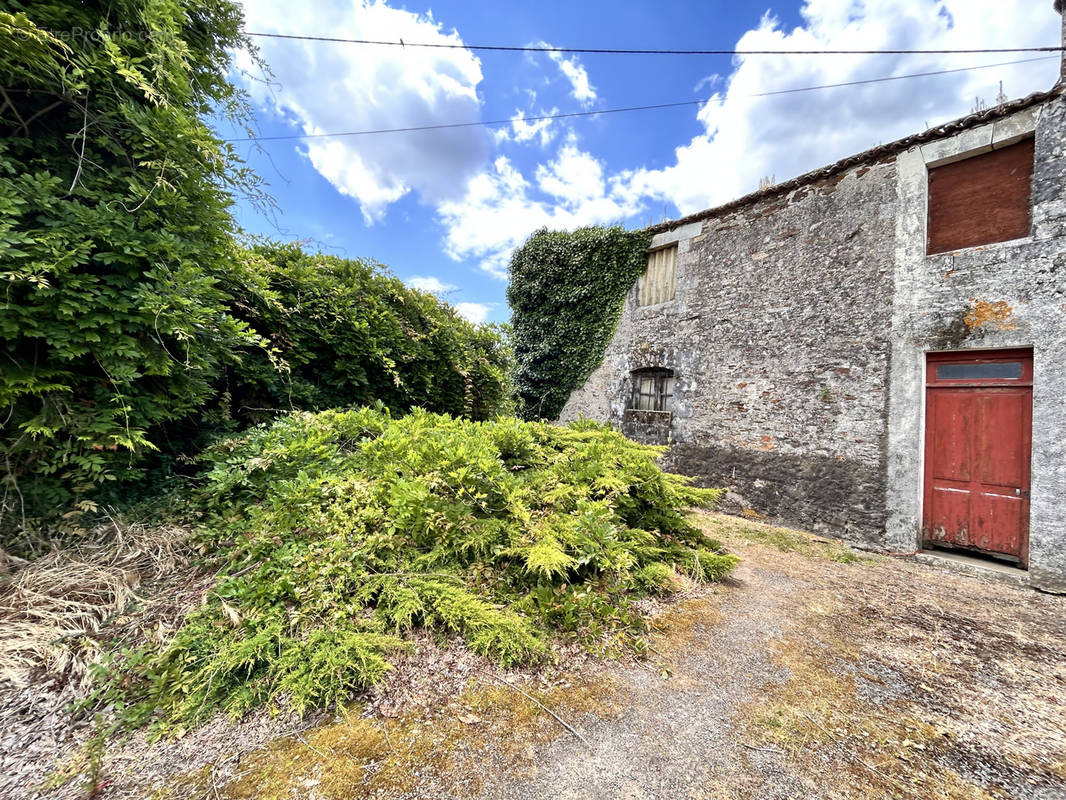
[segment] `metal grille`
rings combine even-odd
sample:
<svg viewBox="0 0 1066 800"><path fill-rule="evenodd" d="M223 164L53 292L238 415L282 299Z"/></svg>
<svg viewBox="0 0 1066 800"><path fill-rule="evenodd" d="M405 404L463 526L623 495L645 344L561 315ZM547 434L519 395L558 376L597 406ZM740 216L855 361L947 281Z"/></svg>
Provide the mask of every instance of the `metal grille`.
<svg viewBox="0 0 1066 800"><path fill-rule="evenodd" d="M669 411L671 406L674 378L672 372L665 370L654 370L637 372L633 373L633 396L632 407L637 410L660 411Z"/></svg>
<svg viewBox="0 0 1066 800"><path fill-rule="evenodd" d="M639 288L639 301L641 306L647 306L661 303L674 299L675 293L675 272L677 248L676 244L668 247L657 249L649 253L647 271L640 281Z"/></svg>

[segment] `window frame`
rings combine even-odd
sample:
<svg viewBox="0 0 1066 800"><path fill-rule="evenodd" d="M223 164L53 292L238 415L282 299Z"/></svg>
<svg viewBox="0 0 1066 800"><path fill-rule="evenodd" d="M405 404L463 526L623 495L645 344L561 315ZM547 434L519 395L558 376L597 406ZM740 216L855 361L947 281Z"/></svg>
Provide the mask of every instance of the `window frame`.
<svg viewBox="0 0 1066 800"><path fill-rule="evenodd" d="M676 376L672 369L659 367L636 369L630 373L631 386L629 395L628 410L643 412L668 413L672 412ZM649 385L649 390L645 392L645 385Z"/></svg>
<svg viewBox="0 0 1066 800"><path fill-rule="evenodd" d="M981 247L1025 240L1032 235L1033 217L1033 180L1035 169L1035 132L1029 132L1013 139L968 152L964 151L953 154L948 157L926 162L925 191L925 257L931 257ZM935 223L934 204L934 184L939 174L941 180L951 180L949 171L957 172L969 168L978 168L976 162L994 156L1021 145L1026 145L1033 150L1027 162L1025 205L1025 230L1019 235L1014 235L1016 231L1011 230L1004 237L997 233L991 238L984 236L979 238L960 236L957 230L953 232L949 223ZM985 211L982 220L1002 214L1004 210L1015 211L1015 206L1002 205ZM940 199L949 203L959 197L949 189L940 189ZM975 176L955 177L960 182L967 180L980 184L980 178Z"/></svg>

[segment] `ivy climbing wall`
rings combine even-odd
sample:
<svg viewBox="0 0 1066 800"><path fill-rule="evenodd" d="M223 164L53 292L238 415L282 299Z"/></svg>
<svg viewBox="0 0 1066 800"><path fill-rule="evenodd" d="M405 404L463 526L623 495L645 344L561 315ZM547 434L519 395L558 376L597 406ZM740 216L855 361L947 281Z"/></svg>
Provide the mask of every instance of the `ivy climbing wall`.
<svg viewBox="0 0 1066 800"><path fill-rule="evenodd" d="M641 231L628 231L621 227L588 227L569 232L541 230L533 234L512 256L507 297L512 311L513 339L516 363L515 382L520 414L529 419L555 419L569 396L601 362L620 315L626 295L647 266L647 251L652 235Z"/></svg>

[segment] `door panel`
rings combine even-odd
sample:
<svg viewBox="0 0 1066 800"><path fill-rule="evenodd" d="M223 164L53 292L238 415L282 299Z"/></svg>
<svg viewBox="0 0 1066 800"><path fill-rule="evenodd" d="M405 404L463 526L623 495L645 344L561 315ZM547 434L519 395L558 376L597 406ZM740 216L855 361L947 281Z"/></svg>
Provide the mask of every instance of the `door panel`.
<svg viewBox="0 0 1066 800"><path fill-rule="evenodd" d="M1029 399L1023 390L994 389L977 395L977 424L975 448L976 479L985 485L1020 487L1024 479L1022 434L1026 403Z"/></svg>
<svg viewBox="0 0 1066 800"><path fill-rule="evenodd" d="M933 488L931 496L931 508L927 509L927 525L930 537L939 542L952 542L963 545L968 544L968 535L970 500L970 491L963 489L939 486ZM947 532L951 532L950 539Z"/></svg>
<svg viewBox="0 0 1066 800"><path fill-rule="evenodd" d="M1022 501L1020 497L984 492L976 492L972 497L971 527L968 537L968 544L979 549L999 553L1018 554L1018 537L1021 526L1021 509Z"/></svg>
<svg viewBox="0 0 1066 800"><path fill-rule="evenodd" d="M927 375L927 396L923 533L926 543L974 549L1013 558L1027 564L1029 511L1032 393L1032 364L1031 351L1002 351L989 353L930 354ZM1000 370L992 368L992 364L1021 361L1023 369ZM936 369L947 365L971 368Z"/></svg>
<svg viewBox="0 0 1066 800"><path fill-rule="evenodd" d="M948 394L937 397L937 403L931 408L934 418L931 430L935 438L935 445L933 451L932 468L934 477L942 479L964 481L970 481L970 448L965 445L971 440L971 428L973 421L970 397L958 394Z"/></svg>

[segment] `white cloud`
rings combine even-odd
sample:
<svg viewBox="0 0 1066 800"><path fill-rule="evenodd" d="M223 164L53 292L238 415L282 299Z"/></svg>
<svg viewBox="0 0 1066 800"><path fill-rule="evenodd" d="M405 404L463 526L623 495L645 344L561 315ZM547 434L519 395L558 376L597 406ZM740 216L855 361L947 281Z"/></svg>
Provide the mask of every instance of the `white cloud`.
<svg viewBox="0 0 1066 800"><path fill-rule="evenodd" d="M765 97L751 97L762 92L1014 60L1012 56L930 55L751 56L736 59L734 72L723 81L714 75L707 81L724 88L696 112L704 131L675 149L675 163L662 169L641 168L609 173L599 159L579 148L573 135L564 141L551 162L537 166L528 178L504 157L469 182L465 198L440 204L437 213L445 228L445 251L454 258L478 258L484 271L505 279L510 252L540 226L561 229L626 220L653 204L674 203L683 215L722 203L758 188L760 178L773 175L782 180L968 112L977 95L992 102L1002 78L1006 92L1014 97L1051 86L1056 72L1055 60L940 76ZM1041 4L993 0L808 0L801 10L805 24L787 32L769 15L737 41L737 49L941 49L1044 45L1058 40L1057 16Z"/></svg>
<svg viewBox="0 0 1066 800"><path fill-rule="evenodd" d="M483 172L470 181L466 196L460 200L441 204L437 210L445 229L445 251L455 259L478 258L482 269L497 278L506 279L510 252L538 228L571 229L586 225L620 222L642 210L642 199L630 189L628 173L606 178L602 163L578 147L572 136L560 148L554 161L536 168L536 186L525 178L509 159L498 156L491 171Z"/></svg>
<svg viewBox="0 0 1066 800"><path fill-rule="evenodd" d="M590 154L579 150L575 141L572 137L560 150L555 160L547 165L541 164L536 170L536 178L540 189L545 193L561 199L581 202L594 200L604 192L604 176L602 164Z"/></svg>
<svg viewBox="0 0 1066 800"><path fill-rule="evenodd" d="M764 175L782 180L967 112L978 95L991 103L1001 81L1012 98L1052 85L1058 67L1054 60L940 76L765 97L751 96L769 91L955 68L1019 58L1011 55L926 55L753 56L736 58L730 76L709 76L699 90L719 89L713 100L698 109L699 134L675 146L673 163L659 170L639 166L615 172L573 136L556 138L566 123L527 119L558 111L535 111L536 93L526 87L531 104L499 132L470 128L428 132L311 140L302 145L310 163L340 191L356 199L367 222L381 219L389 205L412 193L436 210L446 254L455 259L476 259L487 273L505 279L511 250L540 227L571 229L582 225L621 222L669 202L688 214L755 190ZM480 118L481 63L468 51L262 40L263 53L282 85L274 90L250 81L252 95L308 132L387 128ZM1057 42L1059 21L1048 3L1023 0L808 0L801 9L802 25L786 30L769 14L736 42L737 49L929 49L1036 46ZM339 36L460 43L459 34L447 31L430 16L387 7L381 0L322 0L312 5L278 0L244 0L249 30L329 32ZM576 58L550 53L574 99L589 108L598 98L585 67ZM506 142L554 145L550 161L520 169L515 160L488 151ZM485 304L462 304L473 317ZM663 128L663 142L670 143L670 128Z"/></svg>
<svg viewBox="0 0 1066 800"><path fill-rule="evenodd" d="M437 295L443 294L457 289L457 286L443 282L435 276L413 276L405 280L406 285L415 289Z"/></svg>
<svg viewBox="0 0 1066 800"><path fill-rule="evenodd" d="M460 302L453 305L459 315L468 321L475 324L480 324L485 322L491 310L491 305L487 304L472 302Z"/></svg>
<svg viewBox="0 0 1066 800"><path fill-rule="evenodd" d="M561 53L549 50L548 56L559 68L562 73L570 83L572 96L586 107L592 104L597 98L595 88L591 85L587 70L576 57L567 57ZM546 47L551 46L541 41L538 45Z"/></svg>
<svg viewBox="0 0 1066 800"><path fill-rule="evenodd" d="M552 126L554 120L544 118L527 121L524 112L516 109L515 115L511 120L511 128L502 128L493 132L493 137L497 143L505 141L513 141L517 143L525 143L537 138L541 147L547 147L555 135L555 130ZM540 117L548 117L558 113L558 108L553 107L549 110L540 111L533 116Z"/></svg>
<svg viewBox="0 0 1066 800"><path fill-rule="evenodd" d="M256 40L279 85L270 87L250 79L246 84L255 101L269 106L308 133L383 129L479 119L481 107L476 88L482 80L481 63L471 52L458 49L409 48L261 39ZM412 192L431 204L453 197L487 161L489 138L484 130L477 127L429 131L306 140L301 147L314 168L343 193L357 200L367 224L381 219L390 204ZM379 0L323 0L313 3L294 3L289 0L242 0L247 29L270 32L326 32L339 37L461 44L459 34L445 31L430 13L423 15L389 7ZM237 56L237 66L255 74L249 55Z"/></svg>
<svg viewBox="0 0 1066 800"><path fill-rule="evenodd" d="M1054 60L938 76L758 98L750 97L759 92L915 73L1015 60L1025 55L927 55L741 56L723 92L700 108L697 117L705 131L675 149L675 164L660 170L640 170L632 175L632 190L676 203L683 215L719 204L756 189L761 178L773 175L780 181L849 155L967 113L979 96L992 105L1002 79L1006 94L1015 97L1052 86L1057 69ZM1040 46L1057 41L1059 21L1048 3L992 0L808 0L801 10L805 25L786 32L770 15L738 41L736 49L942 49Z"/></svg>

